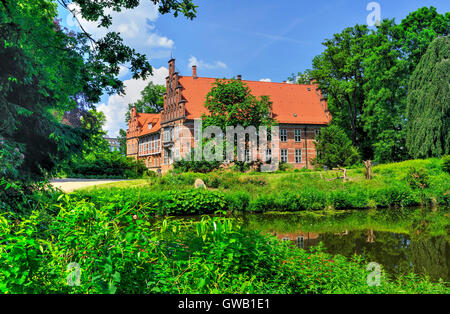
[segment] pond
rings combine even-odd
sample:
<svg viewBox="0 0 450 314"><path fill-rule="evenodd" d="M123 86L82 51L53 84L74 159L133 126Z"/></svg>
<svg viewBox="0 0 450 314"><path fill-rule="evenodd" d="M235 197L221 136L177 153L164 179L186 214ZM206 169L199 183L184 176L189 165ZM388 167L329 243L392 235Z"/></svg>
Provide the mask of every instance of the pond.
<svg viewBox="0 0 450 314"><path fill-rule="evenodd" d="M429 276L432 281L437 281L441 278L445 281L450 282L450 248L449 233L450 217L449 210L441 209L437 210L417 209L397 210L346 211L336 212L308 212L284 214L266 214L241 216L243 223L246 227L274 235L281 240L288 241L299 248L307 250L322 243L325 252L351 257L354 253L364 257L367 262L378 262L394 278L401 274L414 273Z"/></svg>

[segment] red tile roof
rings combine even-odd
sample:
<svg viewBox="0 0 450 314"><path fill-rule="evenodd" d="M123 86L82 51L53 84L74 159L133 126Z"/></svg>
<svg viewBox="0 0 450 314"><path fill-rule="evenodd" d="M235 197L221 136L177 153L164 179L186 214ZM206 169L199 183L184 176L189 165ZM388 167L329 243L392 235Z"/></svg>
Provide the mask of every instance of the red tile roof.
<svg viewBox="0 0 450 314"><path fill-rule="evenodd" d="M273 116L278 123L303 124L318 124L322 125L330 123L331 117L328 112L326 101L322 100L322 96L316 85L305 85L282 83L251 81L242 81L249 86L254 96L269 96L272 103ZM200 118L202 114L209 114L204 105L207 93L211 90L212 84L217 80L214 78L206 78L200 77L196 78L185 76L180 76L179 83L183 86L182 95L186 102L186 119L193 119Z"/></svg>
<svg viewBox="0 0 450 314"><path fill-rule="evenodd" d="M137 117L139 130L138 137L139 137L147 135L158 132L161 128L161 113L155 114L141 113L137 113ZM149 129L148 125L151 123L153 128Z"/></svg>

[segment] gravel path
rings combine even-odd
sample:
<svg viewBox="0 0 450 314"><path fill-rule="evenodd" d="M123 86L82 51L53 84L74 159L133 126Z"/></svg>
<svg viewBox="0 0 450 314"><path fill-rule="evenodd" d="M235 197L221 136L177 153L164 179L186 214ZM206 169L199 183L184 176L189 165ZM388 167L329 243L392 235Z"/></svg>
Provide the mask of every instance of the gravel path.
<svg viewBox="0 0 450 314"><path fill-rule="evenodd" d="M99 179L55 179L50 181L51 184L55 187L60 189L65 192L71 192L75 190L87 187L98 185L110 183L122 181L126 181L127 180Z"/></svg>

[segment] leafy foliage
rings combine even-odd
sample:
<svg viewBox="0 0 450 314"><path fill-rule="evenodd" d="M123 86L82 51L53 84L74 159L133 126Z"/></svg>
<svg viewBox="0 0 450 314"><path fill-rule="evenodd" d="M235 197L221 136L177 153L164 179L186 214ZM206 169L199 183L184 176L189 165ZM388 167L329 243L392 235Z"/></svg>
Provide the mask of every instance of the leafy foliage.
<svg viewBox="0 0 450 314"><path fill-rule="evenodd" d="M316 80L320 88L328 97L328 104L335 123L345 130L355 146L361 147L362 141L365 136L360 118L364 101L364 96L363 87L366 82L366 78L363 73L363 62L367 53L364 44L367 38L369 31L366 25L355 25L357 26L347 28L342 32L334 35L332 39L326 40L323 44L326 48L322 54L314 58L313 63L312 77Z"/></svg>
<svg viewBox="0 0 450 314"><path fill-rule="evenodd" d="M317 156L315 162L317 165L326 166L330 169L339 166L350 166L356 163L359 159L359 154L355 147L354 148L351 141L347 136L345 132L336 125L332 125L323 129L322 129L316 143Z"/></svg>
<svg viewBox="0 0 450 314"><path fill-rule="evenodd" d="M243 82L239 80L224 80L216 80L207 96L205 106L209 111L209 115L203 117L203 125L206 127L211 125L220 127L223 131L228 126L236 126L240 125L244 127L251 126L259 127L261 125L270 126L274 121L270 114L272 105L268 96L262 96L259 99L251 94L250 88Z"/></svg>
<svg viewBox="0 0 450 314"><path fill-rule="evenodd" d="M73 161L65 168L62 169L68 177L77 178L114 178L118 179L127 178L141 178L147 172L147 168L142 160L136 160L124 156L118 152L99 152L95 153L91 153L84 156L83 159L77 159Z"/></svg>
<svg viewBox="0 0 450 314"><path fill-rule="evenodd" d="M409 88L409 92L407 100L407 134L406 143L410 154L416 158L438 157L450 153L450 90L449 86L450 76L450 37L439 37L433 41L425 54L421 59L410 79Z"/></svg>
<svg viewBox="0 0 450 314"><path fill-rule="evenodd" d="M152 69L145 56L124 45L119 33L108 32L105 37L95 40L87 32L75 33L61 27L57 18L57 4L55 0L18 1L2 0L0 4L0 99L0 134L9 145L20 148L25 157L23 163L15 170L14 179L39 179L51 172L59 162L63 162L83 150L83 143L95 134L81 127L64 125L60 122L66 113L82 108L80 102L85 102L88 106L99 101L103 92L123 94L123 83L117 78L121 64L129 64L134 78L145 78L152 73ZM111 24L111 16L107 13L109 9L119 11L124 8L130 9L139 5L139 1L134 0L92 1L79 0L74 2L78 5L83 18L92 21L99 21L102 28ZM162 14L172 12L176 15L182 14L191 19L195 17L195 7L190 0L177 1L173 0L154 0L155 4L160 4L159 10ZM57 2L67 7L68 1L62 0Z"/></svg>
<svg viewBox="0 0 450 314"><path fill-rule="evenodd" d="M213 171L219 169L222 163L218 161L204 161L206 160L198 161L194 161L180 160L175 162L173 166L174 166L175 171L182 172L188 172L190 171L198 173L208 173Z"/></svg>
<svg viewBox="0 0 450 314"><path fill-rule="evenodd" d="M447 36L450 28L450 14L439 14L434 7L425 7L409 14L399 25L392 20L385 20L372 32L365 26L357 25L346 29L324 42L325 51L313 60L313 69L309 73L327 97L330 111L333 117L333 122L344 130L358 149L364 159L374 159L381 162L387 162L405 160L410 156L406 146L407 135L411 135L406 128L407 114L406 105L408 94L408 83L413 72L430 43L439 36Z"/></svg>
<svg viewBox="0 0 450 314"><path fill-rule="evenodd" d="M415 275L409 275L392 282L383 271L381 279L382 286L367 286L367 270L361 257L349 259L324 253L320 247L312 252L297 249L270 236L244 228L239 220L219 217L204 217L200 220L185 220L167 219L156 221L138 207L125 203L117 210L108 206L100 207L87 201L75 201L66 196L62 196L53 204L58 210L50 220L37 210L25 218L0 216L0 292L5 293L141 293L289 293L293 294L306 293L448 293L448 287L441 283L434 284ZM81 270L78 274L70 266L74 265Z"/></svg>
<svg viewBox="0 0 450 314"><path fill-rule="evenodd" d="M166 87L161 85L154 85L151 81L141 92L141 98L135 103L128 105L129 109L126 114L126 122L128 123L131 118L130 114L131 108L135 108L137 113L158 113L162 111L164 107L164 94L166 91Z"/></svg>

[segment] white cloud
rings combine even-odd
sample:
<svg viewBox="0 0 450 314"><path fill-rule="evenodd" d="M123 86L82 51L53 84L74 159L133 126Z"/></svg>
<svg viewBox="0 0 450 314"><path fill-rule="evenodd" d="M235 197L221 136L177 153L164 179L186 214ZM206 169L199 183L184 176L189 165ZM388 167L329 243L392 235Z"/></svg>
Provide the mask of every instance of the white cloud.
<svg viewBox="0 0 450 314"><path fill-rule="evenodd" d="M208 70L215 69L225 69L228 67L227 66L224 62L218 61L217 61L214 63L208 63L198 59L194 56L191 56L189 60L188 68L189 67L193 67L191 66L196 65L198 69L204 69Z"/></svg>
<svg viewBox="0 0 450 314"><path fill-rule="evenodd" d="M270 78L264 78L262 79L258 80L261 82L272 82Z"/></svg>
<svg viewBox="0 0 450 314"><path fill-rule="evenodd" d="M105 131L107 131L109 136L118 137L120 129L128 129L124 121L126 113L128 109L128 104L134 103L141 98L141 91L151 82L160 85L165 85L165 81L168 74L168 69L164 67L153 70L153 75L145 80L139 79L134 81L133 79L124 81L125 89L125 95L123 96L116 95L110 96L106 104L104 103L97 105L97 110L103 112L106 117L106 122L104 128Z"/></svg>
<svg viewBox="0 0 450 314"><path fill-rule="evenodd" d="M147 44L151 47L159 47L172 49L174 45L174 41L166 37L162 37L156 34L151 34L147 41Z"/></svg>
<svg viewBox="0 0 450 314"><path fill-rule="evenodd" d="M132 10L126 9L119 12L112 11L111 9L105 10L105 14L110 14L112 18L112 24L108 29L102 28L98 28L98 23L83 19L79 11L79 6L74 3L69 4L69 8L74 12L84 29L95 39L102 38L108 32L114 31L120 33L126 45L134 48L138 51L147 55L154 59L158 57L152 54L153 51L149 48L168 49L173 49L175 45L174 41L165 36L160 35L156 33L154 24L159 17L158 6L149 1L142 1L139 6ZM69 26L74 27L78 26L75 20L69 15L66 21Z"/></svg>

